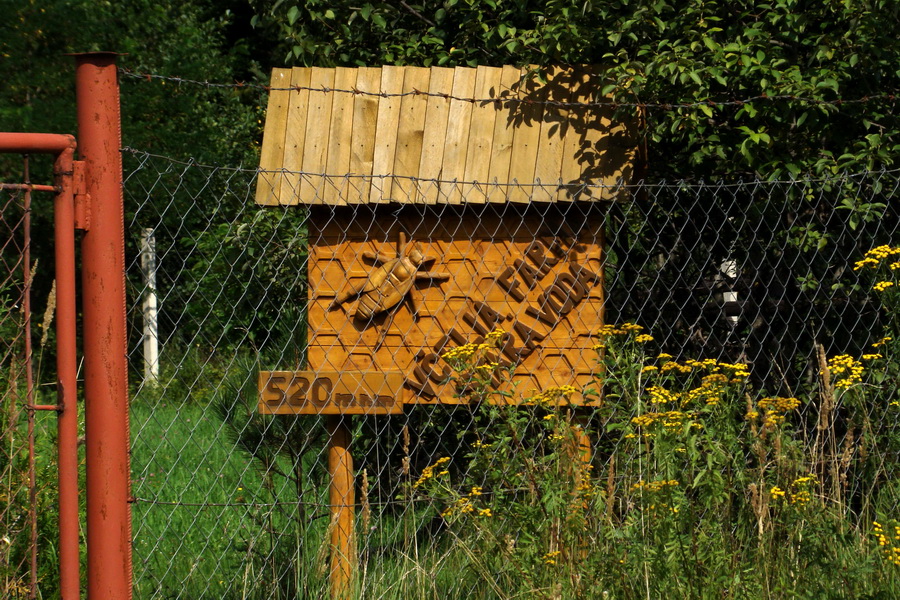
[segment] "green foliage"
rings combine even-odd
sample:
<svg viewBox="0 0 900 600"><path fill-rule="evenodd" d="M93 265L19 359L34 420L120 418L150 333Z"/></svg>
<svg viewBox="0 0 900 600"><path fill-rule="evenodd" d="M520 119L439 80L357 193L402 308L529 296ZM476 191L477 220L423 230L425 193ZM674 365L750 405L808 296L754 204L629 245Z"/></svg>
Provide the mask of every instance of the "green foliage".
<svg viewBox="0 0 900 600"><path fill-rule="evenodd" d="M601 64L604 93L623 103L693 104L687 107L658 106L640 112L643 136L648 146L648 174L675 178L726 177L755 173L767 178L786 178L806 172L833 173L840 169L873 169L894 164L900 142L894 95L900 87L897 60L900 44L889 24L900 20L900 5L892 1L801 4L795 0L656 2L560 0L541 2L525 0L414 2L309 2L297 4L280 0L256 0L254 23L265 36L280 42L273 62L312 65L377 65L382 63L448 66L486 64ZM766 100L776 96L801 97L806 100ZM862 103L833 103L868 98ZM633 116L633 107L621 113Z"/></svg>
<svg viewBox="0 0 900 600"><path fill-rule="evenodd" d="M479 406L468 455L439 458L408 485L414 495L435 501L452 540L443 557L463 554L469 559L465 585L494 591L490 597L614 598L831 597L839 573L843 592L855 597L887 597L898 592L894 531L876 523L888 523L897 502L893 459L897 434L884 393L894 392L875 383L881 367L874 364L857 373L840 366L856 362L836 356L823 369L823 391L812 390L802 399L764 397L747 386L748 367L711 360L678 360L649 351L653 340L633 324L618 327L604 327L599 345L605 393L592 410L566 408L568 389L549 390L513 405L493 394L487 380L476 395L486 401ZM470 387L472 369L490 360L486 355L459 370ZM595 452L585 456L582 443L589 436Z"/></svg>

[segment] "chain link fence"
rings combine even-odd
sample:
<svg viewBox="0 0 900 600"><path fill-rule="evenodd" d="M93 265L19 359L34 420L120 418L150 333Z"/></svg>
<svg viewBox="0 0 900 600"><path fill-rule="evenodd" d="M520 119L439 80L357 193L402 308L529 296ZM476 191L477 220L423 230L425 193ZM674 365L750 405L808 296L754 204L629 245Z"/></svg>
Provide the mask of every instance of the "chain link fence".
<svg viewBox="0 0 900 600"><path fill-rule="evenodd" d="M424 206L256 207L257 170L205 165L124 149L132 329L132 444L135 595L140 598L319 598L328 594L330 517L325 416L259 414L258 373L354 360L351 350L307 337L318 288L340 290L405 252L394 236L398 222L415 240L433 276L450 264L442 239L465 239L471 274L504 287L493 267L478 267L490 244L508 244L510 232L553 244L586 231L603 253L592 264L602 276L602 304L567 332L587 330L590 342L579 351L587 376L559 352L555 355L578 379L543 378L541 389L514 381L525 360L506 350L530 343L515 325L549 336L539 317L487 315L459 300L482 325L437 344L425 380L457 390L452 400L405 405L402 414L340 417L352 432L355 502L353 596L363 598L661 597L673 592L700 598L699 588L753 598L803 586L812 594L831 592L836 571L854 594L897 591L892 519L897 507L898 448L894 302L898 249L891 246L898 223L896 196L900 175L893 171L780 181L650 183L581 193L616 198L609 202L473 204L473 185L406 179L393 185L427 197L430 186L460 197L460 203ZM314 237L327 228L370 235L369 273L309 263ZM566 303L539 293L553 283L547 270L524 255L518 270L524 302ZM147 295L158 304L159 374L148 375L143 349ZM439 280L410 284L410 316L440 301ZM303 184L352 195L360 183L350 177L301 174ZM556 186L500 186L511 197L556 197ZM330 308L367 336L348 294ZM148 229L156 245L153 279L139 256ZM397 335L409 341L428 321L414 317Z"/></svg>
<svg viewBox="0 0 900 600"><path fill-rule="evenodd" d="M6 598L37 598L41 589L53 589L58 579L49 563L54 555L56 483L55 418L37 415L31 407L44 402L53 390L44 390L44 384L53 380L52 352L52 324L55 305L52 271L52 265L41 264L31 251L32 199L28 184L8 183L8 178L0 188L0 570L0 595ZM31 314L45 312L43 322L36 323ZM9 178L15 181L23 176L20 172ZM25 170L27 181L28 163L26 159Z"/></svg>

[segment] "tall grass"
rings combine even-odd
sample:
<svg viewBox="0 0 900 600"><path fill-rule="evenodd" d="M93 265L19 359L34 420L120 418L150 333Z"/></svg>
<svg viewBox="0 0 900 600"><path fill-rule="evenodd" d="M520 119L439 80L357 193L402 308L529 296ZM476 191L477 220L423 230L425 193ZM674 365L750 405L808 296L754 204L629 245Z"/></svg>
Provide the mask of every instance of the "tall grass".
<svg viewBox="0 0 900 600"><path fill-rule="evenodd" d="M654 351L654 339L636 325L605 326L597 332L595 384L584 391L564 386L527 394L519 391L495 404L496 380L508 375L496 361L504 334L497 331L480 344L452 349L445 355L470 403L460 407L414 407L403 417L351 418L357 469L357 567L352 596L383 599L767 598L900 598L900 327L894 325L880 341L856 355L829 356L818 346L817 367L792 397L774 396L752 383L751 366L695 357L674 357ZM240 352L225 357L185 348L181 367L157 388L141 390L133 401L136 598L320 598L328 596L329 515L324 451L327 440L318 417L263 417L256 411L258 356ZM894 272L900 272L900 248L882 248L857 267L873 270L873 288L891 315L900 307ZM568 406L576 391L597 402L589 409Z"/></svg>

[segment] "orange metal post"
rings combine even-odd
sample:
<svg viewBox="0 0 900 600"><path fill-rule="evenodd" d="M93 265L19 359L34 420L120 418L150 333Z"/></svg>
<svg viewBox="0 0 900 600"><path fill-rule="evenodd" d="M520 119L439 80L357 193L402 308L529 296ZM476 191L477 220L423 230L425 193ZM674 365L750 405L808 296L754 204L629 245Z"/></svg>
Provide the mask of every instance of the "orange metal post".
<svg viewBox="0 0 900 600"><path fill-rule="evenodd" d="M56 410L58 414L59 547L60 593L61 600L77 600L80 596L79 521L78 502L76 326L73 166L75 139L69 135L18 133L0 133L0 152L47 153L57 155L54 168L58 193L55 202L55 275L57 282L57 344L58 406L30 405L30 410ZM42 191L52 191L49 186L22 186Z"/></svg>
<svg viewBox="0 0 900 600"><path fill-rule="evenodd" d="M356 560L353 536L355 505L355 493L353 471L353 460L349 450L350 432L344 420L346 416L326 416L330 442L328 449L328 468L331 479L329 494L331 509L331 550L330 565L331 595L333 600L344 600L351 598L353 577Z"/></svg>
<svg viewBox="0 0 900 600"><path fill-rule="evenodd" d="M75 218L73 184L74 140L72 146L58 155L54 168L58 185L61 191L56 195L54 217L55 239L55 270L57 297L56 319L57 323L58 419L59 518L60 547L59 552L60 574L60 593L62 600L77 600L80 596L80 583L78 473L77 367L75 273Z"/></svg>
<svg viewBox="0 0 900 600"><path fill-rule="evenodd" d="M92 224L82 240L82 273L84 330L87 496L88 599L93 600L127 600L132 595L129 442L126 343L124 236L119 95L115 53L90 53L76 55L76 93L80 154L86 164L86 186L91 198L90 219Z"/></svg>

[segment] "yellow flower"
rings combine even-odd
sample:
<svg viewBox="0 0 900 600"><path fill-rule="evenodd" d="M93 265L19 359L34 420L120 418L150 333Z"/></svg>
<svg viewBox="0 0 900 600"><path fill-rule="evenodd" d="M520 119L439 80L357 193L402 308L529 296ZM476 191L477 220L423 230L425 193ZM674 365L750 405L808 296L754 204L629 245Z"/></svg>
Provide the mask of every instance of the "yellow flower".
<svg viewBox="0 0 900 600"><path fill-rule="evenodd" d="M506 332L501 328L496 328L485 336L485 340L489 342L499 341Z"/></svg>
<svg viewBox="0 0 900 600"><path fill-rule="evenodd" d="M653 341L653 336L648 334L641 334L635 337L635 341L638 343L645 343Z"/></svg>
<svg viewBox="0 0 900 600"><path fill-rule="evenodd" d="M864 369L862 363L845 354L836 356L828 360L828 367L834 379L834 386L839 389L851 387L853 384L861 382Z"/></svg>
<svg viewBox="0 0 900 600"><path fill-rule="evenodd" d="M874 291L881 292L889 288L894 286L894 282L890 281L878 281L873 287Z"/></svg>

